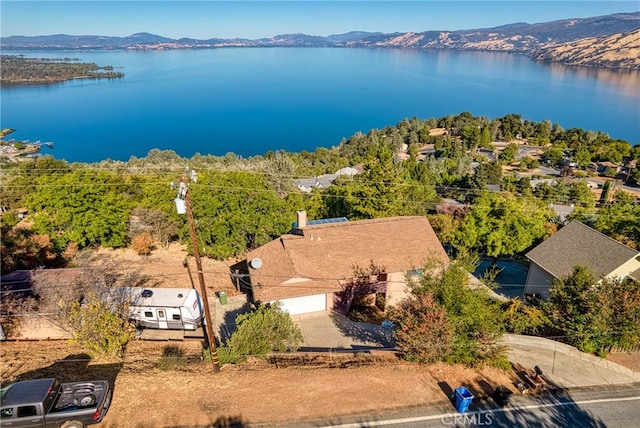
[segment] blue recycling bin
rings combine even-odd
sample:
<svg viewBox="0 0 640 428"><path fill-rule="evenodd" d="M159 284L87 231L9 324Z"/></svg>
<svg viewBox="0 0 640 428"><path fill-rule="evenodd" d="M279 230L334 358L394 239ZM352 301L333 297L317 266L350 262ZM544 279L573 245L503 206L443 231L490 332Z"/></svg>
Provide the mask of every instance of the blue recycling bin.
<svg viewBox="0 0 640 428"><path fill-rule="evenodd" d="M455 406L458 412L463 413L467 412L470 405L474 397L473 394L465 387L463 386L456 389L454 393L455 399Z"/></svg>

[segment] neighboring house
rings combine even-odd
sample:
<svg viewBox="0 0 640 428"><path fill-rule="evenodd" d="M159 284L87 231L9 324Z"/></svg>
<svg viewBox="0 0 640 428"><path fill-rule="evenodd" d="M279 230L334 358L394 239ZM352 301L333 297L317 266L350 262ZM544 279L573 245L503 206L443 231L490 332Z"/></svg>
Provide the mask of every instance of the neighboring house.
<svg viewBox="0 0 640 428"><path fill-rule="evenodd" d="M478 148L475 153L485 158L489 161L493 161L496 157L496 153L494 149L492 148Z"/></svg>
<svg viewBox="0 0 640 428"><path fill-rule="evenodd" d="M356 221L321 220L318 224L307 222L305 211L299 211L296 227L290 232L248 253L247 260L252 287L254 301L263 303L281 301L284 309L293 314L333 310L346 314L354 297L361 294L384 294L386 304L395 304L407 296L406 274L419 275L426 262L432 260L447 263L448 257L427 219L423 217L396 217ZM371 265L383 271L375 275L369 275ZM356 270L366 271L365 277L357 278Z"/></svg>
<svg viewBox="0 0 640 428"><path fill-rule="evenodd" d="M453 199L447 198L443 198L440 203L436 205L435 209L438 214L463 215L470 207L470 205Z"/></svg>
<svg viewBox="0 0 640 428"><path fill-rule="evenodd" d="M545 184L551 187L555 186L558 182L554 179L531 179L530 181L530 185L532 189L534 189L541 185Z"/></svg>
<svg viewBox="0 0 640 428"><path fill-rule="evenodd" d="M321 188L326 188L330 186L337 177L337 174L324 174L318 177L298 179L295 182L298 189L304 192L309 193L314 189Z"/></svg>
<svg viewBox="0 0 640 428"><path fill-rule="evenodd" d="M587 166L587 170L592 172L596 172L599 174L608 174L612 173L616 174L623 170L621 166L608 161L603 162L591 163Z"/></svg>
<svg viewBox="0 0 640 428"><path fill-rule="evenodd" d="M566 277L571 274L576 265L586 266L597 278L627 278L640 279L640 253L633 249L577 221L572 221L525 255L531 260L525 285L525 294L538 294L546 298L554 279Z"/></svg>
<svg viewBox="0 0 640 428"><path fill-rule="evenodd" d="M320 176L309 178L304 178L295 180L296 187L301 191L309 193L314 189L322 188L326 188L332 185L333 181L335 181L338 176L347 176L352 177L357 174L362 172L362 165L355 165L357 166L341 168L333 174L324 174Z"/></svg>
<svg viewBox="0 0 640 428"><path fill-rule="evenodd" d="M428 156L436 155L435 144L427 144L419 148L418 153L418 160L426 158Z"/></svg>
<svg viewBox="0 0 640 428"><path fill-rule="evenodd" d="M335 172L335 175L338 176L344 175L352 177L357 174L361 172L362 172L361 168L359 169L356 167L344 167Z"/></svg>
<svg viewBox="0 0 640 428"><path fill-rule="evenodd" d="M559 217L561 222L564 223L570 214L575 210L575 206L573 204L569 205L559 204L550 204L550 206L558 216Z"/></svg>

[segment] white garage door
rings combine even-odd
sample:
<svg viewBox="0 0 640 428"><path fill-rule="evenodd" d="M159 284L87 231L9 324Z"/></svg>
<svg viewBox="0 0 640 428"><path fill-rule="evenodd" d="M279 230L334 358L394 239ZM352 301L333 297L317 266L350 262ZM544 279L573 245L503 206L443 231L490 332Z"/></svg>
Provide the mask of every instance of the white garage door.
<svg viewBox="0 0 640 428"><path fill-rule="evenodd" d="M317 295L306 296L281 300L282 306L282 310L287 312L292 315L302 314L306 313L324 311L326 310L326 294L319 294Z"/></svg>

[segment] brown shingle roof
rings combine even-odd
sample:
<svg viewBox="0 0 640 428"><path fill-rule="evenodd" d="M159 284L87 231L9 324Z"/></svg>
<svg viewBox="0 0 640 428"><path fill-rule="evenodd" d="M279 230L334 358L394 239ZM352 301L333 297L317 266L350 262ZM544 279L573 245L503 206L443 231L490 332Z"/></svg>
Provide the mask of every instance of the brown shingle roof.
<svg viewBox="0 0 640 428"><path fill-rule="evenodd" d="M264 301L337 291L341 290L340 280L352 278L356 267L367 269L372 263L388 272L402 272L421 267L430 259L447 262L448 257L427 219L423 217L411 217L407 216L307 226L294 234L287 234L247 254L247 261L257 258L261 259L263 265L258 269L250 268L251 279L256 300Z"/></svg>
<svg viewBox="0 0 640 428"><path fill-rule="evenodd" d="M587 266L596 277L603 277L608 275L617 268L637 255L637 251L620 243L609 237L577 221L572 221L542 243L526 254L528 258L557 278L564 277L570 275L576 265Z"/></svg>

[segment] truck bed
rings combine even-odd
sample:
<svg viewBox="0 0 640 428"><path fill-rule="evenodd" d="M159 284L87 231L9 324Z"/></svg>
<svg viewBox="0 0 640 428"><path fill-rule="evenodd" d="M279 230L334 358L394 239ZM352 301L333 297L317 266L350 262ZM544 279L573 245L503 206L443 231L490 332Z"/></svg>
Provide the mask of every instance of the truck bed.
<svg viewBox="0 0 640 428"><path fill-rule="evenodd" d="M50 412L57 412L80 408L94 408L103 401L104 396L109 387L107 381L95 381L91 382L83 382L65 383L61 384L58 396L51 409Z"/></svg>

